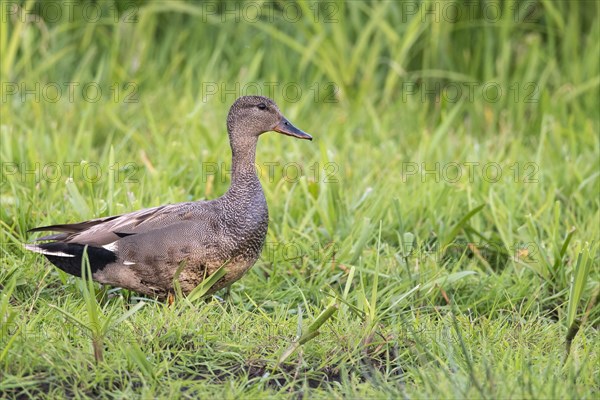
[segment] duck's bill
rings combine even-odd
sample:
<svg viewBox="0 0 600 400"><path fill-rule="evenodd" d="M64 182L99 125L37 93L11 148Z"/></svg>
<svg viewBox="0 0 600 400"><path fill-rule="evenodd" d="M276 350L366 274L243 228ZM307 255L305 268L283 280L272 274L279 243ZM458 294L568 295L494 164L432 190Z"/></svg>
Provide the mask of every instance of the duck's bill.
<svg viewBox="0 0 600 400"><path fill-rule="evenodd" d="M293 125L286 119L282 118L278 125L272 130L283 134L301 139L312 140L312 136L308 134L297 128Z"/></svg>

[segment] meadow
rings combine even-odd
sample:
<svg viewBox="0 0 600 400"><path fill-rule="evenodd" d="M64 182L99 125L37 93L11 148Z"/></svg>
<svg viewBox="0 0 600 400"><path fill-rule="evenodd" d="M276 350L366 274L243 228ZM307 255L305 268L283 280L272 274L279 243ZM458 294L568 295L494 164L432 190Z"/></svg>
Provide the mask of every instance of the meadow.
<svg viewBox="0 0 600 400"><path fill-rule="evenodd" d="M599 266L600 200L600 30L597 1L406 2L388 1L229 2L217 1L48 2L3 0L0 30L1 103L0 122L0 398L10 398L597 398L600 394L600 270ZM35 254L25 251L21 245L37 236L26 231L36 226L80 221L170 203L219 197L229 186L230 153L225 120L230 105L244 93L273 97L289 120L314 137L313 143L266 132L259 141L256 162L271 214L267 241L260 260L241 280L214 296L177 297L172 305L66 275Z"/></svg>

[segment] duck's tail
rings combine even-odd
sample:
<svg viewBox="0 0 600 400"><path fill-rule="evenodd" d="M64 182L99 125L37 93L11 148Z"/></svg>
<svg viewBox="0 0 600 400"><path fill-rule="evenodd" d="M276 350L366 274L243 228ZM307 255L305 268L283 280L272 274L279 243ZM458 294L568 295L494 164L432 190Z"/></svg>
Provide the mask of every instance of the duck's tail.
<svg viewBox="0 0 600 400"><path fill-rule="evenodd" d="M79 244L75 243L51 242L52 243L34 244L25 244L24 246L27 250L44 255L50 262L62 270L72 275L81 277L82 263L84 256L84 252L87 252L89 262L92 274L102 269L108 264L115 262L118 259L115 253L105 248Z"/></svg>

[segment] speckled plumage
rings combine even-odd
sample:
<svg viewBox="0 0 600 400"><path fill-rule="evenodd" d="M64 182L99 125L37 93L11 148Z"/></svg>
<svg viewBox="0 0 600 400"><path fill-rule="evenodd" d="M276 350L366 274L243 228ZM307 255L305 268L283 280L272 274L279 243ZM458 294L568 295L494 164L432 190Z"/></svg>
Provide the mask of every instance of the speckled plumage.
<svg viewBox="0 0 600 400"><path fill-rule="evenodd" d="M255 151L259 135L270 130L303 139L313 139L289 123L272 100L261 96L242 96L233 104L226 120L232 152L232 181L229 190L216 200L181 203L140 210L135 212L73 224L57 225L35 228L30 231L49 231L60 232L36 239L47 243L25 245L26 249L43 254L56 266L73 275L80 276L82 255L86 245L93 279L101 283L126 288L143 294L164 298L173 291L173 282L177 273L181 289L186 294L221 266L225 264L226 275L212 287L211 293L228 285L239 279L258 259L265 240L268 227L268 209L262 188L255 171Z"/></svg>

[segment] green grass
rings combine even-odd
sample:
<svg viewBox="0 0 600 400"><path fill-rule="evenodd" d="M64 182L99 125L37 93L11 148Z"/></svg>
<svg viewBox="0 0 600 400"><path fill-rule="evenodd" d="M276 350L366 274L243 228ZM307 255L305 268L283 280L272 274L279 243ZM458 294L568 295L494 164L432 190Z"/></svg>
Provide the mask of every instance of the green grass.
<svg viewBox="0 0 600 400"><path fill-rule="evenodd" d="M600 393L600 290L599 245L600 217L599 24L597 3L564 1L452 3L463 11L459 19L443 3L425 2L434 13L424 13L417 3L340 1L299 4L300 19L281 2L255 21L250 10L219 2L138 1L131 8L100 1L101 18L94 23L82 16L80 6L58 18L35 2L3 2L0 34L2 99L0 132L2 169L0 188L0 393L2 397L227 398L287 397L326 398L596 398ZM168 203L218 197L229 186L230 153L224 124L228 108L238 95L258 89L272 96L293 124L315 136L311 143L269 133L261 138L256 157L272 220L262 257L225 299L177 299L172 306L70 277L20 247L34 226L105 216ZM97 86L103 94L92 102Z"/></svg>

